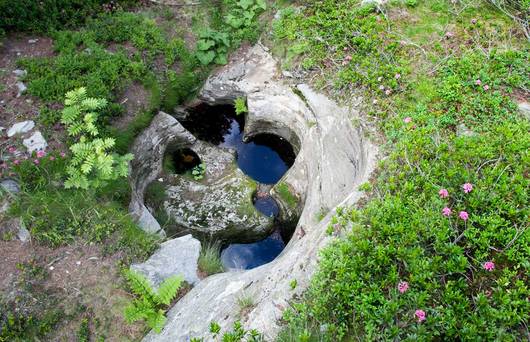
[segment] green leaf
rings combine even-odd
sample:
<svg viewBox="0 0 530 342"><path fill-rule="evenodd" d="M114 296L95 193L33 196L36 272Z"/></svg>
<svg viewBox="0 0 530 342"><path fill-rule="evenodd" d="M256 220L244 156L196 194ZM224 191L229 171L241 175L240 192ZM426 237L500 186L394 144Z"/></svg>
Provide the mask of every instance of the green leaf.
<svg viewBox="0 0 530 342"><path fill-rule="evenodd" d="M157 299L160 304L169 305L176 295L178 291L181 286L183 279L181 276L174 276L165 280L159 287Z"/></svg>
<svg viewBox="0 0 530 342"><path fill-rule="evenodd" d="M200 62L201 64L206 65L210 64L216 57L216 55L214 51L209 51L205 52L201 51L198 51L196 54L197 58Z"/></svg>

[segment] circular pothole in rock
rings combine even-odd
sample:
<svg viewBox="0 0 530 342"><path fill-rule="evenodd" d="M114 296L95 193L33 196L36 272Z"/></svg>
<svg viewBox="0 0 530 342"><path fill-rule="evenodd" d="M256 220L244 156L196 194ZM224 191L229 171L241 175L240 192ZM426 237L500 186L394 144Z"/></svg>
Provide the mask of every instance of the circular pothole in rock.
<svg viewBox="0 0 530 342"><path fill-rule="evenodd" d="M254 243L244 244L231 244L221 252L221 261L225 270L248 270L263 265L272 261L283 251L285 244L278 229L273 234L262 240Z"/></svg>
<svg viewBox="0 0 530 342"><path fill-rule="evenodd" d="M176 174L183 174L191 170L195 167L201 164L201 160L199 156L192 150L188 148L176 150L170 155L170 159L173 167Z"/></svg>
<svg viewBox="0 0 530 342"><path fill-rule="evenodd" d="M253 198L253 202L254 206L259 212L268 217L274 218L278 216L279 212L279 207L277 203L272 196L266 193L258 191Z"/></svg>

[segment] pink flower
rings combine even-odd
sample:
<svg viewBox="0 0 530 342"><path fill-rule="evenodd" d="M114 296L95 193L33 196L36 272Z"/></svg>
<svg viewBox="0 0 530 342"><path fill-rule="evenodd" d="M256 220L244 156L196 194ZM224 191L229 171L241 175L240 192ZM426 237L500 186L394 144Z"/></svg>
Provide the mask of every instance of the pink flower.
<svg viewBox="0 0 530 342"><path fill-rule="evenodd" d="M489 86L488 85L484 85L483 89L485 90L483 91L488 91L489 90Z"/></svg>
<svg viewBox="0 0 530 342"><path fill-rule="evenodd" d="M13 147L9 147L8 152L11 153L15 153L16 152L16 148L12 146Z"/></svg>
<svg viewBox="0 0 530 342"><path fill-rule="evenodd" d="M12 162L16 165L19 165L20 164L20 160L17 159Z"/></svg>
<svg viewBox="0 0 530 342"><path fill-rule="evenodd" d="M442 198L447 198L448 196L448 190L444 188L442 189L440 189L439 192L439 196Z"/></svg>
<svg viewBox="0 0 530 342"><path fill-rule="evenodd" d="M459 218L465 221L467 221L469 217L469 214L465 211L460 211L459 216Z"/></svg>
<svg viewBox="0 0 530 342"><path fill-rule="evenodd" d="M465 193L468 193L472 191L473 187L471 183L466 183L462 185L462 187Z"/></svg>
<svg viewBox="0 0 530 342"><path fill-rule="evenodd" d="M41 158L45 156L46 153L44 152L46 151L40 150L36 153L37 158Z"/></svg>
<svg viewBox="0 0 530 342"><path fill-rule="evenodd" d="M482 84L481 80L479 79L478 78L475 82L476 85L479 86Z"/></svg>
<svg viewBox="0 0 530 342"><path fill-rule="evenodd" d="M452 212L450 208L446 207L444 207L442 211L442 214L447 217L449 217L450 216Z"/></svg>
<svg viewBox="0 0 530 342"><path fill-rule="evenodd" d="M395 79L398 80L401 78L401 75L398 73L395 74Z"/></svg>
<svg viewBox="0 0 530 342"><path fill-rule="evenodd" d="M60 155L62 158L66 157L66 154L63 152L61 152Z"/></svg>
<svg viewBox="0 0 530 342"><path fill-rule="evenodd" d="M387 95L390 95L392 91L390 90L392 89L389 89L385 90L385 94Z"/></svg>
<svg viewBox="0 0 530 342"><path fill-rule="evenodd" d="M405 117L403 120L404 123L408 123L412 122L412 118L410 117Z"/></svg>
<svg viewBox="0 0 530 342"><path fill-rule="evenodd" d="M482 266L483 268L484 269L490 272L494 270L495 266L494 262L490 261L485 262Z"/></svg>
<svg viewBox="0 0 530 342"><path fill-rule="evenodd" d="M400 281L398 284L397 288L400 293L404 293L408 290L409 286L408 282L404 281Z"/></svg>
<svg viewBox="0 0 530 342"><path fill-rule="evenodd" d="M351 55L347 55L345 58L345 60L350 61L352 60L352 56Z"/></svg>
<svg viewBox="0 0 530 342"><path fill-rule="evenodd" d="M477 19L473 18L471 21L472 24L476 24L477 23Z"/></svg>
<svg viewBox="0 0 530 342"><path fill-rule="evenodd" d="M37 159L34 159L33 163L34 161L34 165L35 163L36 165L40 163L41 162Z"/></svg>
<svg viewBox="0 0 530 342"><path fill-rule="evenodd" d="M49 159L50 161L54 161L55 159L55 157L54 156L50 156Z"/></svg>
<svg viewBox="0 0 530 342"><path fill-rule="evenodd" d="M2 163L1 165L0 163L0 168L7 168L8 167L6 163Z"/></svg>
<svg viewBox="0 0 530 342"><path fill-rule="evenodd" d="M421 322L425 320L426 318L426 314L423 310L419 309L418 308L415 312L415 317L417 318L418 322Z"/></svg>

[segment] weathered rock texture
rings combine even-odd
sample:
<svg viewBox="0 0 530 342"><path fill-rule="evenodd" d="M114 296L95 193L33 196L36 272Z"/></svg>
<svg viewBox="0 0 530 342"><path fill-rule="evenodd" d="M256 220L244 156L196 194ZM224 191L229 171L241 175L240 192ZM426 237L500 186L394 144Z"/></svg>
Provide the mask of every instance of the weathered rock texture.
<svg viewBox="0 0 530 342"><path fill-rule="evenodd" d="M154 117L150 125L136 140L133 146L132 151L135 157L130 164L129 181L131 188L131 201L129 205L129 210L133 218L137 221L141 228L148 232L155 233L165 236L165 232L161 228L159 224L146 207L144 203L144 193L146 188L160 173L162 169L162 164L165 152L169 145L175 149L191 146L196 140L176 119L165 113L161 112Z"/></svg>
<svg viewBox="0 0 530 342"><path fill-rule="evenodd" d="M273 220L262 215L253 207L252 196L256 188L256 183L237 168L233 151L206 143L198 141L192 147L193 151L197 153L206 166L206 173L203 181L198 182L188 177L176 175L167 180L166 194L168 198L164 204L167 213L181 229L193 232L195 235L202 236L213 241L220 240L226 242L248 242L265 237L273 230Z"/></svg>
<svg viewBox="0 0 530 342"><path fill-rule="evenodd" d="M185 236L167 241L161 244L160 248L144 263L131 265L131 269L144 275L155 289L165 280L173 276L180 276L188 283L193 285L199 282L197 272L198 262L201 246L200 242L189 234Z"/></svg>
<svg viewBox="0 0 530 342"><path fill-rule="evenodd" d="M298 153L295 163L272 192L284 207L293 206L292 196L299 196L303 210L294 235L280 256L270 263L248 271L224 273L205 278L170 310L166 326L160 334L150 333L143 341L187 341L192 337L207 337L210 321L218 322L224 330L229 329L235 320L239 319L239 307L236 301L242 296L252 296L255 306L242 321L247 328L255 328L264 333L266 340L272 340L278 331L278 320L294 295L298 295L306 288L315 269L319 250L331 240L325 232L334 208L355 203L362 196L357 187L367 180L375 162L376 149L364 138L360 129L351 123L359 117L355 111L340 107L322 95L317 94L305 85L297 86L300 97L290 88L277 79L280 74L275 61L262 46L257 45L220 70L206 82L201 94L202 99L212 104L229 103L239 96L246 96L249 110L245 132L246 136L261 133L274 133L290 141ZM319 223L316 219L316 214L329 209L328 215ZM293 279L297 280L298 287L293 291L289 284Z"/></svg>

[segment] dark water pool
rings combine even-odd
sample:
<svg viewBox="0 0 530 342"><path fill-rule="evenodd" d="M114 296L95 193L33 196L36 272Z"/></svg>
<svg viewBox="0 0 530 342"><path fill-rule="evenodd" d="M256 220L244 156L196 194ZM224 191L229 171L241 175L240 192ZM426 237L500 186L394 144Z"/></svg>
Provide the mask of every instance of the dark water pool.
<svg viewBox="0 0 530 342"><path fill-rule="evenodd" d="M255 196L254 201L254 207L260 212L264 215L268 217L276 217L279 213L279 209L278 205L274 199L270 196L266 194L267 195L259 195L259 194Z"/></svg>
<svg viewBox="0 0 530 342"><path fill-rule="evenodd" d="M278 136L271 134L259 134L244 143L243 138L244 117L235 115L233 105L227 105L211 106L204 104L195 108L195 112L186 121L182 121L183 125L198 138L212 143L221 146L235 149L237 154L237 162L240 169L250 177L260 183L267 184L275 184L293 164L296 156L289 142Z"/></svg>
<svg viewBox="0 0 530 342"><path fill-rule="evenodd" d="M276 135L270 134L259 134L244 143L243 138L244 116L235 116L235 111L232 105L209 106L203 103L195 108L188 119L180 123L199 139L224 147L235 149L239 168L250 177L261 184L276 184L293 164L296 156L290 143L286 140ZM251 269L272 261L279 255L286 245L278 228L274 233L261 241L245 244L231 244L221 251L221 259L225 269ZM279 213L279 207L275 200L266 193L257 192L253 199L255 208L265 216L276 218Z"/></svg>
<svg viewBox="0 0 530 342"><path fill-rule="evenodd" d="M279 231L275 231L272 235L258 242L247 244L231 244L221 252L221 260L225 269L229 270L240 269L251 269L270 262L278 256L284 248L285 244Z"/></svg>

